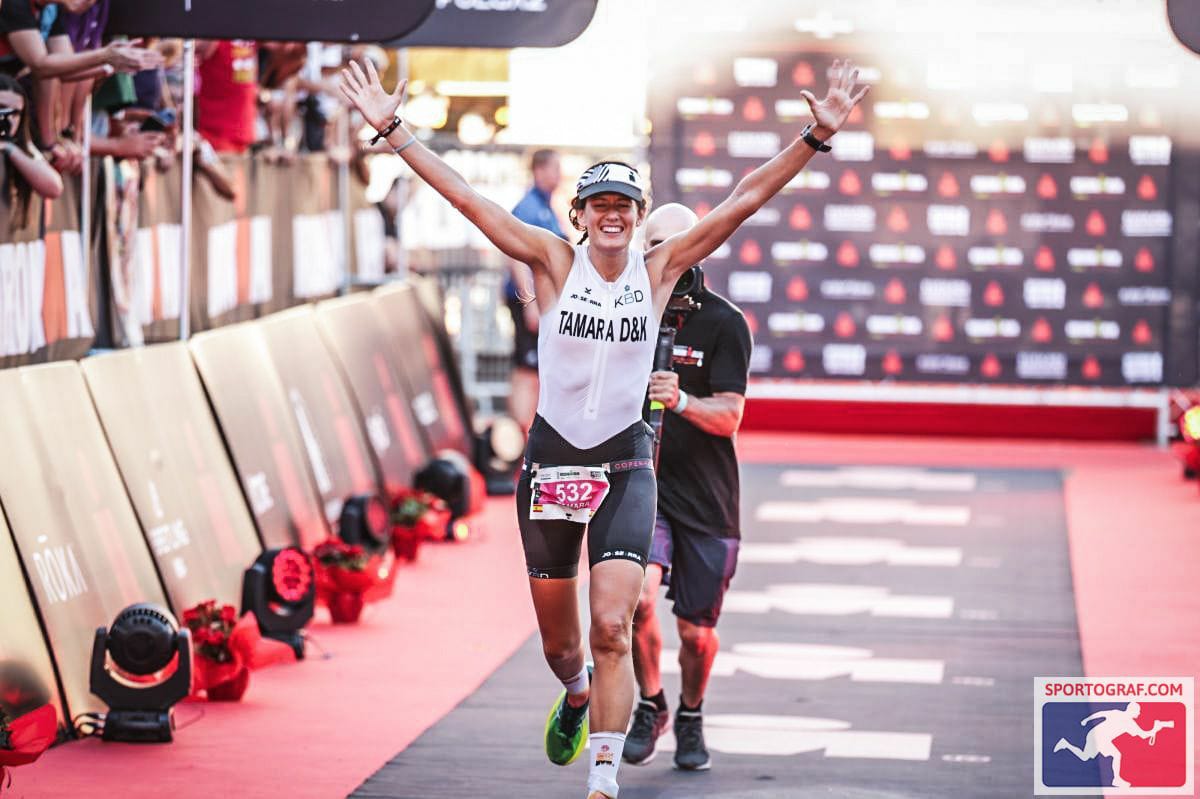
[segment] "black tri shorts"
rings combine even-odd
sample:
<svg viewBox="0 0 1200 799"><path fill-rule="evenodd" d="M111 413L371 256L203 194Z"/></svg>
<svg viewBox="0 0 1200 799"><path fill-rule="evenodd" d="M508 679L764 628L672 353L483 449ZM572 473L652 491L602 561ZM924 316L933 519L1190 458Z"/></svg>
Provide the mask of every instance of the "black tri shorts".
<svg viewBox="0 0 1200 799"><path fill-rule="evenodd" d="M610 490L588 525L564 520L529 519L531 495L529 462L548 466L580 466L652 458L653 434L649 426L640 420L593 448L582 450L573 447L538 414L531 427L526 450L526 462L517 485L516 501L520 531L529 575L536 578L571 578L577 574L583 538L586 528L590 568L605 560L624 559L646 566L655 520L658 484L650 467L609 473Z"/></svg>

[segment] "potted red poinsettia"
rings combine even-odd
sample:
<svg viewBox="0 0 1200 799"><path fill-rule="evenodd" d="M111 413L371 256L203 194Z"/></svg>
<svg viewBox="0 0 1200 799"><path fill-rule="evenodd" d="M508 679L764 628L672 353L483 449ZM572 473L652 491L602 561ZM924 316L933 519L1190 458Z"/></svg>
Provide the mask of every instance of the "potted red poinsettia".
<svg viewBox="0 0 1200 799"><path fill-rule="evenodd" d="M58 732L56 709L51 705L45 704L12 720L0 709L0 793L12 781L8 769L34 762L56 740Z"/></svg>
<svg viewBox="0 0 1200 799"><path fill-rule="evenodd" d="M317 566L317 588L318 598L325 602L335 623L352 623L358 620L364 604L364 595L379 582L378 569L368 568L372 560L362 546L349 544L333 537L312 550Z"/></svg>
<svg viewBox="0 0 1200 799"><path fill-rule="evenodd" d="M451 513L445 502L440 498L428 492L415 489L408 489L398 493L392 500L391 513L393 547L397 557L411 561L415 560L421 542L426 541L444 540Z"/></svg>
<svg viewBox="0 0 1200 799"><path fill-rule="evenodd" d="M183 621L192 632L193 654L194 693L204 692L210 701L236 701L241 699L248 685L250 661L252 657L257 626L252 614L247 614L239 623L235 608L230 605L218 605L215 600L209 600L183 612Z"/></svg>

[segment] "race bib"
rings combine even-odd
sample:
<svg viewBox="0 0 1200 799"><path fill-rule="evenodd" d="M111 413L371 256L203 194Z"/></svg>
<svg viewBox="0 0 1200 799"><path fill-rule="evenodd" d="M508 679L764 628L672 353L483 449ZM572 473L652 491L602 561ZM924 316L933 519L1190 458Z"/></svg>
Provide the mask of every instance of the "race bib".
<svg viewBox="0 0 1200 799"><path fill-rule="evenodd" d="M585 524L591 520L609 491L610 486L605 469L597 466L559 466L538 468L531 478L531 504L529 518L535 520L565 520Z"/></svg>

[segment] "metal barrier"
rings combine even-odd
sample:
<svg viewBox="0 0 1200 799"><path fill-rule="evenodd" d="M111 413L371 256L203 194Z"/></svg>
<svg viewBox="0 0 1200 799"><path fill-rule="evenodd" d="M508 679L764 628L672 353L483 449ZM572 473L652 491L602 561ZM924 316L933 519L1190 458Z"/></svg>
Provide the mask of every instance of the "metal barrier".
<svg viewBox="0 0 1200 799"><path fill-rule="evenodd" d="M455 347L466 393L480 414L487 416L506 411L510 388L509 384L514 338L513 322L502 297L505 274L500 269L485 267L442 267L432 273L438 280L446 296L445 322Z"/></svg>

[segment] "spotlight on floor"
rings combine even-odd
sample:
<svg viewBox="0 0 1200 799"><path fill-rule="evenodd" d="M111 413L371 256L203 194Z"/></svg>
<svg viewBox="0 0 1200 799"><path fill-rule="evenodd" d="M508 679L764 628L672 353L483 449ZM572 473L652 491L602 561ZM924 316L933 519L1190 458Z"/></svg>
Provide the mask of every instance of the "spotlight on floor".
<svg viewBox="0 0 1200 799"><path fill-rule="evenodd" d="M387 506L381 498L375 495L354 495L345 501L340 515L338 535L341 540L348 544L361 545L370 555L379 554L391 547L390 515Z"/></svg>
<svg viewBox="0 0 1200 799"><path fill-rule="evenodd" d="M431 493L445 501L455 519L468 514L472 505L472 494L471 465L459 452L447 451L440 454L418 471L414 477L414 487Z"/></svg>
<svg viewBox="0 0 1200 799"><path fill-rule="evenodd" d="M522 461L526 440L525 432L517 421L507 416L499 416L492 420L475 439L475 465L484 476L487 494L492 495L511 495L515 490L515 478Z"/></svg>
<svg viewBox="0 0 1200 799"><path fill-rule="evenodd" d="M109 711L104 717L102 738L107 741L146 742L171 742L174 728L173 706L187 696L190 690L192 666L190 632L186 629L180 630L173 617L164 609L150 603L139 603L126 608L119 613L110 628L99 627L95 634L90 673L90 690L108 705ZM163 673L173 662L175 668L168 674Z"/></svg>
<svg viewBox="0 0 1200 799"><path fill-rule="evenodd" d="M310 556L298 547L265 550L244 574L242 596L242 613L251 612L256 617L262 636L289 644L298 659L304 659L304 642L301 631L313 616L315 599L314 567Z"/></svg>

